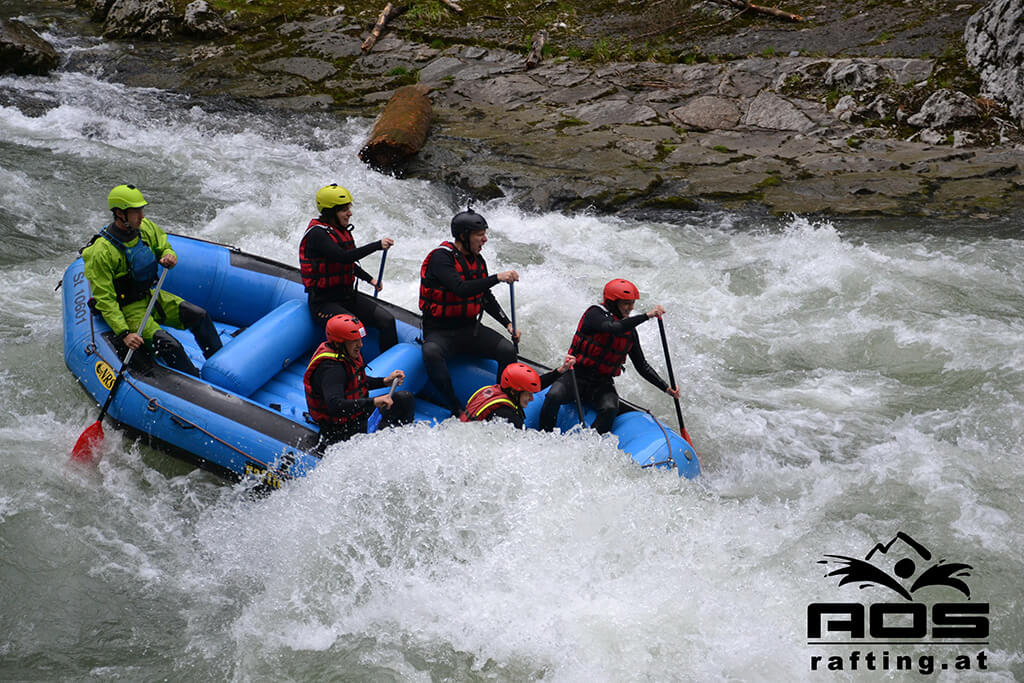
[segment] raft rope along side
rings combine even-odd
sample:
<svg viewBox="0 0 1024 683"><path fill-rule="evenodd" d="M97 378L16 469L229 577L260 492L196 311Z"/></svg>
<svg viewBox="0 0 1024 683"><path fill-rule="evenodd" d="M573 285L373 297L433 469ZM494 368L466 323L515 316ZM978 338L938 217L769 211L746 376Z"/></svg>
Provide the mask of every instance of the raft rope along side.
<svg viewBox="0 0 1024 683"><path fill-rule="evenodd" d="M668 456L666 460L648 463L641 466L643 468L657 467L663 465L677 465L672 455L672 447L670 439L666 430L657 418L653 415L649 409L644 408L643 411L651 417L661 430L665 439L667 448Z"/></svg>
<svg viewBox="0 0 1024 683"><path fill-rule="evenodd" d="M136 391L147 400L147 408L153 410L159 408L177 420L193 428L197 429L207 436L243 456L249 462L263 467L267 474L272 474L289 480L295 478L287 472L274 469L268 464L261 461L222 439L201 426L176 413L159 402L156 397L149 396L141 389L126 375L125 381L127 385Z"/></svg>

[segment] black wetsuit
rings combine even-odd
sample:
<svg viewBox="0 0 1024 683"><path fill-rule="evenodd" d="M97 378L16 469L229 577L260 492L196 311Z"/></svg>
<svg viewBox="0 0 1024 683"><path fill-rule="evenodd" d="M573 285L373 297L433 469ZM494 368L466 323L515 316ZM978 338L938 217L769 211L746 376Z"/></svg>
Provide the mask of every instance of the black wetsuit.
<svg viewBox="0 0 1024 683"><path fill-rule="evenodd" d="M345 399L345 388L349 379L348 372L345 363L327 360L323 362L315 370L310 380L315 390L323 396L332 417L354 414L361 415L360 419L347 421L343 426L321 425L322 445L327 445L348 439L357 433L366 433L368 416L374 411L374 399L370 397L355 399ZM415 408L415 398L411 392L396 390L392 395L393 405L390 410L381 409L381 420L378 429L412 422ZM385 379L366 375L366 385L368 389L377 389L385 386Z"/></svg>
<svg viewBox="0 0 1024 683"><path fill-rule="evenodd" d="M384 307L374 300L358 296L354 288L335 287L330 289L308 289L308 304L314 320L323 328L331 317L340 314L350 314L360 319L366 326L379 330L380 352L397 344L397 331L394 316ZM313 258L328 260L346 264L354 264L360 259L383 248L380 240L351 250L342 249L324 230L313 228L305 238L306 254ZM374 278L359 266L355 264L355 277L369 283Z"/></svg>
<svg viewBox="0 0 1024 683"><path fill-rule="evenodd" d="M644 356L636 330L637 326L649 319L644 313L621 319L616 318L599 307L595 306L588 310L584 317L580 330L581 334L608 333L616 335L629 334L634 337L628 356L637 372L646 380L663 391L668 388L667 384L650 365ZM599 433L609 432L618 413L619 401L612 377L583 369L575 372L581 400L594 408L597 414L592 426ZM575 401L570 377L567 373L553 384L546 396L540 413L539 428L548 431L554 428L560 406Z"/></svg>
<svg viewBox="0 0 1024 683"><path fill-rule="evenodd" d="M429 378L440 393L445 406L455 415L464 407L455 394L446 361L456 353L494 359L498 362L497 381L505 367L517 359L512 342L502 334L481 324L477 318L437 318L424 312L422 320L424 344L422 349L424 361ZM489 289L500 282L495 274L473 280L464 280L456 269L453 252L443 249L436 249L431 256L423 279L432 285L449 291L460 297L468 298L483 292L483 310L505 328L510 321Z"/></svg>

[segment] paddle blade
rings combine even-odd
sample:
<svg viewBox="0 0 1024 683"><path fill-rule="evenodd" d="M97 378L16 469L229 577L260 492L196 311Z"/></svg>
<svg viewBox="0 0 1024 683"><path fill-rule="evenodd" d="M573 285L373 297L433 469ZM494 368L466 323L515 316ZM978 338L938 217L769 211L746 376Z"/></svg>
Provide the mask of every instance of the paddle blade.
<svg viewBox="0 0 1024 683"><path fill-rule="evenodd" d="M86 464L93 464L97 458L99 453L99 448L104 438L104 434L101 420L98 420L84 430L74 445L71 455L71 461Z"/></svg>
<svg viewBox="0 0 1024 683"><path fill-rule="evenodd" d="M367 420L367 433L370 434L375 433L382 419L382 415L379 408L376 408Z"/></svg>
<svg viewBox="0 0 1024 683"><path fill-rule="evenodd" d="M683 437L692 448L693 444L691 439L684 426L681 433Z"/></svg>

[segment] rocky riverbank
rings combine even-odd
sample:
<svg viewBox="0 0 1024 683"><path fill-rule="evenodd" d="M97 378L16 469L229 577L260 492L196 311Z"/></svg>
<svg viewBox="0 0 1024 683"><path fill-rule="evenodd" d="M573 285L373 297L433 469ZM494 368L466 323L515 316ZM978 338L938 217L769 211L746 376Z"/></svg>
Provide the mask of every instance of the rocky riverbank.
<svg viewBox="0 0 1024 683"><path fill-rule="evenodd" d="M1024 74L1011 68L1021 49L1017 1L935 3L924 9L896 2L896 13L874 1L851 2L841 11L797 1L785 8L808 14L807 22L788 24L706 4L674 3L676 14L652 20L620 2L621 13L593 16L591 29L624 35L671 34L665 23L706 22L698 45L663 42L649 53L663 61L596 58L594 32L561 33L556 20L550 40L563 48L527 71L524 48L484 18L438 17L439 26L425 26L410 12L394 21L368 54L359 49L375 16L365 8L323 8L305 3L280 17L246 10L259 0L223 14L198 1L180 15L164 0L78 0L119 48L97 62L97 55L65 57L67 68L100 68L117 80L199 94L256 98L281 107L323 109L345 115L376 116L395 88L414 81L429 86L435 118L427 144L402 171L409 176L443 181L476 197L509 196L530 210L586 210L647 214L711 206L762 206L775 213L930 215L1007 211L1024 207L1024 145L1021 97ZM140 40L133 30L164 41Z"/></svg>

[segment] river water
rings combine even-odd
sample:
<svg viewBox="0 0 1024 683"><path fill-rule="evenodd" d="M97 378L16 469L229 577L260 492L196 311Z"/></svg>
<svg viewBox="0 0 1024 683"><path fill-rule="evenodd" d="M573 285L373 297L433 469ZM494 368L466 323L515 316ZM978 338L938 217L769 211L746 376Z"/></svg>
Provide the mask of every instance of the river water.
<svg viewBox="0 0 1024 683"><path fill-rule="evenodd" d="M598 435L519 434L501 425L417 426L351 441L306 478L261 501L108 428L103 457L94 473L67 470L69 449L98 411L63 365L58 278L106 217L105 195L115 183L137 183L150 201L148 215L168 230L228 243L292 264L318 186L337 181L353 191L357 242L393 236L384 296L414 309L421 259L444 235L458 198L445 187L378 176L355 159L371 122L267 111L117 85L89 72L59 72L50 77L0 79L0 449L0 680L795 680L952 678L955 663L990 681L1024 679L1022 454L1024 439L1024 218L1018 215L948 221L777 219L723 212L694 212L669 223L527 214L501 201L476 206L492 225L485 253L493 269L516 268L522 277L516 296L525 356L553 364L566 348L580 314L611 276L629 277L642 289L641 306L662 303L687 427L702 458L705 473L697 482L639 468ZM966 644L834 634L857 645L809 644L809 603L981 604L992 632ZM876 583L839 584L825 555L863 557L901 532L932 551L928 563L966 563L970 596L945 585L919 589L910 602ZM622 393L674 424L672 403L629 371L618 381ZM647 356L664 369L657 327L639 328ZM105 48L55 32L47 34L65 52ZM891 614L885 628L913 624Z"/></svg>

